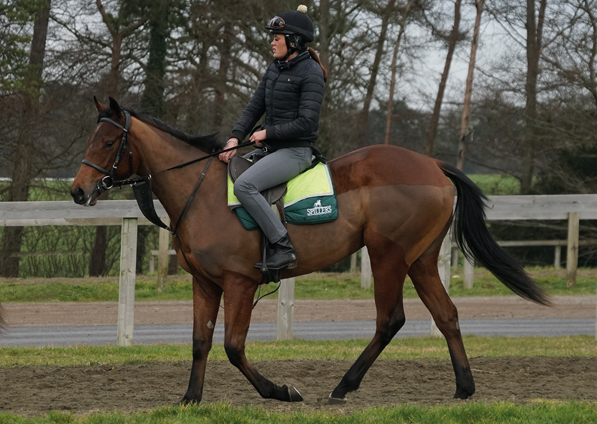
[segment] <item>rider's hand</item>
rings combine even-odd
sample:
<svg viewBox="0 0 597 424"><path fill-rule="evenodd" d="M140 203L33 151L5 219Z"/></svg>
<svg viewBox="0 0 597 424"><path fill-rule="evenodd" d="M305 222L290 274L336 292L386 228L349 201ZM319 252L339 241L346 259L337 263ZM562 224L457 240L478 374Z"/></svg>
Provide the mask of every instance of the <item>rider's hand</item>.
<svg viewBox="0 0 597 424"><path fill-rule="evenodd" d="M262 145L261 141L265 140L267 131L265 130L259 130L261 131L257 131L252 134L249 140L255 143L256 146L261 147Z"/></svg>
<svg viewBox="0 0 597 424"><path fill-rule="evenodd" d="M226 152L220 153L219 155L219 159L223 162L228 163L231 157L235 155L236 154L236 150L237 149ZM229 139L224 148L224 150L238 146L239 142L239 140L238 139L233 137Z"/></svg>

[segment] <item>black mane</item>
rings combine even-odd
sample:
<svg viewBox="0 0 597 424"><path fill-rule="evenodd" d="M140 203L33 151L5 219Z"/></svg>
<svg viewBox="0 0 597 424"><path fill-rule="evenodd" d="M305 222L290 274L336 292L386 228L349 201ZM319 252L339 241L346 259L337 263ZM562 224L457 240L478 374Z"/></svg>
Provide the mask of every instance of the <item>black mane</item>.
<svg viewBox="0 0 597 424"><path fill-rule="evenodd" d="M181 130L173 127L156 118L144 113L136 111L130 107L126 107L122 109L129 112L131 116L136 118L149 125L175 137L176 138L192 146L210 153L221 150L223 146L219 139L218 132L203 136L190 135ZM113 118L113 111L107 108L98 115L98 122L102 117Z"/></svg>

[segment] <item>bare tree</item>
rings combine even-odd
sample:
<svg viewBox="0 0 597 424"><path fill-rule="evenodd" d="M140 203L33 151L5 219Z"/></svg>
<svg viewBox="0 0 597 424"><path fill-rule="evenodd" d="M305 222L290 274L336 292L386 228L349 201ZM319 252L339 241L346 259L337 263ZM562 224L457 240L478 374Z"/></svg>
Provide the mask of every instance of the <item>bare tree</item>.
<svg viewBox="0 0 597 424"><path fill-rule="evenodd" d="M428 156L432 156L434 144L437 132L440 116L443 98L448 77L455 48L460 36L459 31L461 0L455 0L454 7L454 17L453 26L448 38L448 50L444 68L440 81L439 87L429 128L425 146L425 152Z"/></svg>
<svg viewBox="0 0 597 424"><path fill-rule="evenodd" d="M106 11L101 0L96 0L96 5L109 32L112 39L111 54L111 61L106 90L109 96L116 98L118 97L118 85L120 74L120 70L123 40L134 33L138 29L147 21L148 17L144 15L129 22L124 12L123 8L119 9L119 13L116 17ZM95 240L92 251L89 266L89 276L101 276L107 274L106 259L106 252L108 241L107 233L109 229L105 226L97 226L96 231ZM108 198L109 191L103 197L104 200Z"/></svg>
<svg viewBox="0 0 597 424"><path fill-rule="evenodd" d="M464 166L466 150L466 137L471 131L469 128L470 108L472 95L473 81L479 32L484 3L484 0L475 0L476 16L471 44L471 51L468 70L462 116L461 121L460 133L458 149L457 166L458 169L462 170Z"/></svg>
<svg viewBox="0 0 597 424"><path fill-rule="evenodd" d="M380 63L384 52L384 45L386 40L389 23L394 11L396 0L389 0L385 7L380 10L381 20L381 25L378 40L377 38L375 54L371 68L369 81L368 81L362 109L359 119L359 129L358 146L363 147L368 131L369 121L369 111L376 86Z"/></svg>
<svg viewBox="0 0 597 424"><path fill-rule="evenodd" d="M14 97L15 101L20 109L18 126L12 161L12 177L7 199L9 201L26 201L28 198L31 182L39 171L35 164L38 158L39 150L32 132L33 122L37 120L40 91L42 84L42 74L45 52L50 10L50 0L44 0L34 15L34 25L29 58L29 65L23 80L24 89L19 95ZM4 230L2 242L2 255L0 259L0 275L7 277L19 277L19 258L13 254L20 251L24 227L8 227Z"/></svg>
<svg viewBox="0 0 597 424"><path fill-rule="evenodd" d="M408 17L413 6L418 0L409 0L403 12L401 20L399 24L399 32L394 46L391 67L391 73L389 95L387 106L386 129L385 131L384 144L389 144L392 122L393 113L394 95L396 82L397 66L397 62L400 43L406 27Z"/></svg>
<svg viewBox="0 0 597 424"><path fill-rule="evenodd" d="M537 85L539 73L539 60L542 48L542 33L545 16L546 0L540 0L540 6L538 20L535 9L535 0L527 0L526 5L526 15L527 71L525 89L526 94L525 117L526 122L524 140L527 151L523 161L521 184L521 194L526 194L530 192L533 182L533 177L535 173L535 158L539 137L537 123Z"/></svg>

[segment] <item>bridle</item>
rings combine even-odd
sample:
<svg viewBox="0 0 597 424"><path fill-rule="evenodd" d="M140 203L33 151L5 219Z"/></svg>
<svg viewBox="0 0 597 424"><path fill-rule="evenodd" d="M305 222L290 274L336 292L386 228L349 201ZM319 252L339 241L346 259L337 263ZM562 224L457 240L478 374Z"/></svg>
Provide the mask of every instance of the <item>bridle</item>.
<svg viewBox="0 0 597 424"><path fill-rule="evenodd" d="M128 146L130 171L133 172L133 153L128 141L128 137L131 121L130 112L124 111L125 119L125 125L124 127L119 123L109 118L105 117L99 119L98 123L104 122L108 122L115 126L123 132L120 142L119 148L112 166L109 171L98 165L85 159L82 160L82 164L89 166L106 175L96 183L95 191L100 195L106 191L111 189L114 187L121 187L125 185L131 185L145 180L147 177L141 177L133 179L114 180L114 175L124 155Z"/></svg>

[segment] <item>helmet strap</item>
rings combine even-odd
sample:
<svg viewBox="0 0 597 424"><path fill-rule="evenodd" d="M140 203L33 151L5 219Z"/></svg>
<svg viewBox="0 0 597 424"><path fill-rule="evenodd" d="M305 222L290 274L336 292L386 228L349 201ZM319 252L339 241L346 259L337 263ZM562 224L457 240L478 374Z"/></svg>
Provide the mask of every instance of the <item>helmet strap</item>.
<svg viewBox="0 0 597 424"><path fill-rule="evenodd" d="M301 52L306 50L306 46L302 41L302 37L297 34L293 34L289 35L285 35L285 39L287 48L287 53L283 59L283 60L287 60L289 56L296 52Z"/></svg>

